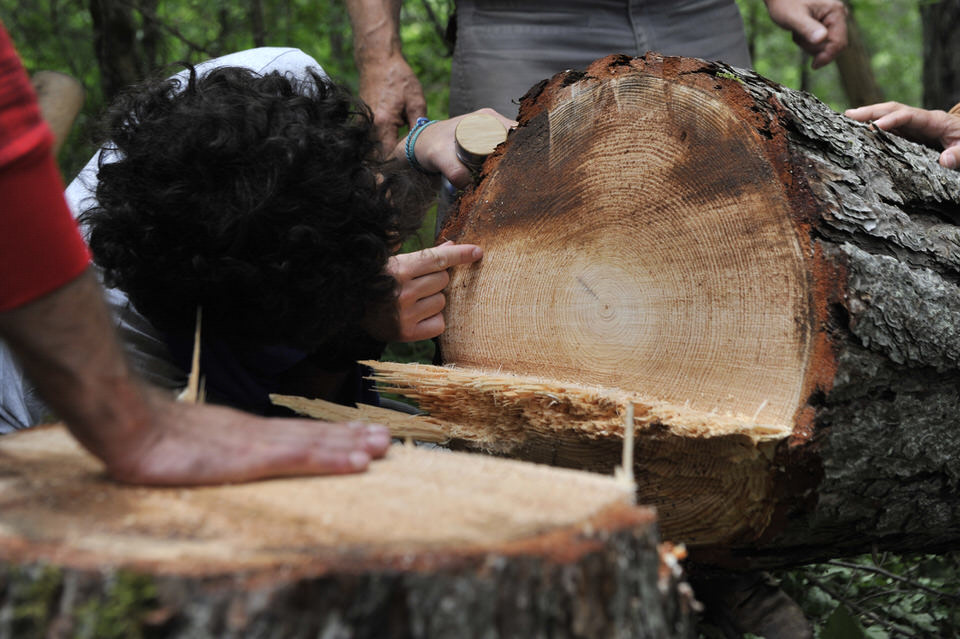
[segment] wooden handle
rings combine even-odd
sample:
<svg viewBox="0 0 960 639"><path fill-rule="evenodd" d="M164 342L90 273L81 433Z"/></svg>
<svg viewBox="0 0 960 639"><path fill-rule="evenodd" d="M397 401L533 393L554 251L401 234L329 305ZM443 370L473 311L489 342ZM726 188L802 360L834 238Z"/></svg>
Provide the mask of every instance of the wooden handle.
<svg viewBox="0 0 960 639"><path fill-rule="evenodd" d="M951 109L950 109L949 113L955 115L960 116L960 103L958 103Z"/></svg>
<svg viewBox="0 0 960 639"><path fill-rule="evenodd" d="M39 71L32 76L31 80L38 97L38 101L42 115L52 130L54 138L53 154L58 154L61 147L69 133L85 99L85 93L82 84L74 78L66 74L53 71Z"/></svg>
<svg viewBox="0 0 960 639"><path fill-rule="evenodd" d="M457 126L455 133L458 158L467 166L473 170L479 169L486 157L492 153L498 145L504 142L507 136L507 130L494 116L478 113L463 118Z"/></svg>

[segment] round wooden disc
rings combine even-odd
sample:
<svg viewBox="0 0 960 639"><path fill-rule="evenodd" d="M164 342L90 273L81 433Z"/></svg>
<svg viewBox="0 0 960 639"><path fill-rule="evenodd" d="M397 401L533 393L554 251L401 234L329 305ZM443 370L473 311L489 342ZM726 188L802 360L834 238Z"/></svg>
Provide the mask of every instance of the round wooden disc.
<svg viewBox="0 0 960 639"><path fill-rule="evenodd" d="M766 424L788 425L800 402L811 336L808 286L799 242L782 181L765 156L760 135L729 105L705 89L632 72L597 79L592 68L580 83L555 78L540 97L534 115L524 117L500 156L442 233L442 238L480 244L485 257L474 265L453 270L441 352L448 363L624 389L696 409L737 415Z"/></svg>
<svg viewBox="0 0 960 639"><path fill-rule="evenodd" d="M458 124L455 131L455 137L459 153L468 165L478 166L489 155L495 150L497 146L505 141L508 133L501 122L491 115L480 113L476 113L464 117Z"/></svg>

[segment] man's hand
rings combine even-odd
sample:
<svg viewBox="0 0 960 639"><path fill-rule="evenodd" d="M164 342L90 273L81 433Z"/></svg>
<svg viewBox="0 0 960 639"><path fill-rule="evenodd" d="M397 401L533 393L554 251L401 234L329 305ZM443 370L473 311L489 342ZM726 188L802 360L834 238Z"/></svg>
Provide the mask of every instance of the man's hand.
<svg viewBox="0 0 960 639"><path fill-rule="evenodd" d="M443 292L450 280L448 268L456 265L474 263L482 257L482 248L471 244L458 245L449 241L435 247L396 256L390 259L387 270L397 281L398 293L395 313L386 324L383 319L387 314L367 322L367 329L371 336L382 341L399 341L404 342L428 339L440 335L446 327L442 312L447 302Z"/></svg>
<svg viewBox="0 0 960 639"><path fill-rule="evenodd" d="M242 482L268 477L354 473L365 470L372 459L383 457L390 443L390 435L386 427L359 423L340 424L301 419L265 419L223 407L174 403L166 398L155 395L148 400L152 404L149 421L131 437L114 443L108 456L104 457L108 473L115 479L128 483L159 485L192 485Z"/></svg>
<svg viewBox="0 0 960 639"><path fill-rule="evenodd" d="M793 39L802 49L813 56L812 66L815 70L831 62L847 45L846 8L842 0L765 0L770 17L778 26L793 33Z"/></svg>
<svg viewBox="0 0 960 639"><path fill-rule="evenodd" d="M398 129L404 126L412 128L417 119L426 115L426 102L421 85L403 56L398 53L384 60L370 61L361 66L360 96L370 107L373 113L377 136L384 151L388 151L396 146L398 139Z"/></svg>
<svg viewBox="0 0 960 639"><path fill-rule="evenodd" d="M844 115L860 122L872 121L873 126L879 129L896 133L908 139L928 145L939 145L944 149L939 158L939 163L946 168L955 169L960 168L960 116L954 115L938 110L928 110L912 107L895 102L887 102L847 110Z"/></svg>

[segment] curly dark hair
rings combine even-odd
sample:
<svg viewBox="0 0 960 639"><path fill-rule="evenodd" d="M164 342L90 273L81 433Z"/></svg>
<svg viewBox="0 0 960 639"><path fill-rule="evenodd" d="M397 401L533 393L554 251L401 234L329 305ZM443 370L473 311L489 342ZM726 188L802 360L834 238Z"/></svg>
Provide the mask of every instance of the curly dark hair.
<svg viewBox="0 0 960 639"><path fill-rule="evenodd" d="M420 212L392 203L390 193L401 191L395 175L385 177L374 158L375 144L369 108L313 70L301 81L275 73L260 75L244 68L222 67L200 76L188 65L189 77L149 81L120 96L106 115L107 150L116 151L117 162L101 163L96 194L98 203L80 218L89 228L89 241L96 263L103 269L106 282L125 291L136 308L161 329L180 333L192 330L197 306L203 306L204 329L222 338L311 349L352 331L368 309L391 301L396 282L385 272L386 259L404 238L418 228Z"/></svg>

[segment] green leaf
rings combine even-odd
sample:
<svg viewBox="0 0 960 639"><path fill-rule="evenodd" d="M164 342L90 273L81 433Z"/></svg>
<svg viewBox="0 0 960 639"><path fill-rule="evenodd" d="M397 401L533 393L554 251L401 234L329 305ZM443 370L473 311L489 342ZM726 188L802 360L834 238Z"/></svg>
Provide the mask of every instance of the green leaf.
<svg viewBox="0 0 960 639"><path fill-rule="evenodd" d="M867 639L867 635L864 630L855 617L854 618L844 605L840 605L832 613L825 624L820 634L820 639Z"/></svg>
<svg viewBox="0 0 960 639"><path fill-rule="evenodd" d="M864 630L864 635L870 639L889 639L889 634L882 628L878 626L872 626Z"/></svg>

